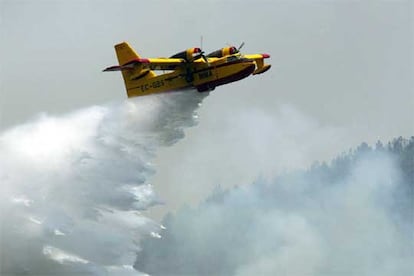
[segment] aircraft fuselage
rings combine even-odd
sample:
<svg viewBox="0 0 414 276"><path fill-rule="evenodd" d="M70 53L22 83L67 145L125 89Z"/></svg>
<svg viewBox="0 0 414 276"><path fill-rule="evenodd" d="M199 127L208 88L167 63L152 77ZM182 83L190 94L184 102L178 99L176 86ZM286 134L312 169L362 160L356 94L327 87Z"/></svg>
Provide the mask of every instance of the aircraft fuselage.
<svg viewBox="0 0 414 276"><path fill-rule="evenodd" d="M173 72L160 75L137 82L136 85L128 89L128 94L132 96L138 96L179 90L195 88L200 92L212 90L218 86L237 81L247 77L253 73L256 67L253 61L246 59L240 59L233 61L219 64L209 65L206 63L204 67L196 69L190 66L184 70L177 70Z"/></svg>

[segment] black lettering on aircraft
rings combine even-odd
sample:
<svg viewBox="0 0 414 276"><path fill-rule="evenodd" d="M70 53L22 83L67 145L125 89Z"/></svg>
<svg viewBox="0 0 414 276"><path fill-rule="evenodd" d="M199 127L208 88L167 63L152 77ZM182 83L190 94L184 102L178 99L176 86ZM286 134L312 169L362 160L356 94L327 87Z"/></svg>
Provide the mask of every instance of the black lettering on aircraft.
<svg viewBox="0 0 414 276"><path fill-rule="evenodd" d="M160 81L156 81L152 83L152 88L158 88L164 86L164 81L162 80L158 80Z"/></svg>
<svg viewBox="0 0 414 276"><path fill-rule="evenodd" d="M140 86L141 92L144 92L152 88L158 88L164 86L164 80L157 80L159 81L155 81L151 83L147 83Z"/></svg>
<svg viewBox="0 0 414 276"><path fill-rule="evenodd" d="M141 91L144 92L148 90L149 88L149 87L148 83L141 85Z"/></svg>

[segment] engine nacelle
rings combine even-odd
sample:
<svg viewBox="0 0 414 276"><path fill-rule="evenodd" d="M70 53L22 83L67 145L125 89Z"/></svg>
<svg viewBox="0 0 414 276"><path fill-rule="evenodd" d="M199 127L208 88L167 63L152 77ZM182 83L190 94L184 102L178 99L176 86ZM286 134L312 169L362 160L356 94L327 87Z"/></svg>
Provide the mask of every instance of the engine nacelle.
<svg viewBox="0 0 414 276"><path fill-rule="evenodd" d="M224 56L230 55L238 53L238 51L236 47L232 46L228 47L225 47L215 51L207 55L207 57L213 57L220 58Z"/></svg>
<svg viewBox="0 0 414 276"><path fill-rule="evenodd" d="M193 59L199 56L201 52L202 52L200 48L190 48L186 50L173 55L169 58L177 58L184 59L189 62L195 60Z"/></svg>

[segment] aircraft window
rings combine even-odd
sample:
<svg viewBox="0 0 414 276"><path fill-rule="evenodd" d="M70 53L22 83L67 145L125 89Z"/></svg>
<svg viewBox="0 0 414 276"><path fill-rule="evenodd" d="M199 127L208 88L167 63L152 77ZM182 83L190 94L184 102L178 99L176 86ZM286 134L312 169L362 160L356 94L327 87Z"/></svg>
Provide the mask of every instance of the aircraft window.
<svg viewBox="0 0 414 276"><path fill-rule="evenodd" d="M237 56L230 56L227 58L227 62L229 62L234 61L238 59Z"/></svg>

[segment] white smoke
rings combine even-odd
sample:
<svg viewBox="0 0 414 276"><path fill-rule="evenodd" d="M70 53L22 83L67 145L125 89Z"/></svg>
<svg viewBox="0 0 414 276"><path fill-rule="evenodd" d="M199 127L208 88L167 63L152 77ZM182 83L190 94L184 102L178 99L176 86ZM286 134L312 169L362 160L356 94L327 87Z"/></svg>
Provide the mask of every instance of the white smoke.
<svg viewBox="0 0 414 276"><path fill-rule="evenodd" d="M246 185L252 183L259 175L263 177L272 177L283 172L309 167L316 160L328 160L332 158L338 153L349 149L352 145L360 142L359 138L355 138L353 130L343 126L329 125L323 124L289 104L277 104L270 110L259 109L257 106L239 107L228 102L221 102L213 95L207 99L208 107L199 111L203 119L197 129L191 129L186 141L164 151L157 157L157 163L161 169L162 173L154 175L155 183L162 183L169 179L169 185L158 185L157 190L169 206L173 206L176 210L182 204L196 204L204 199L217 184L230 188L236 185Z"/></svg>
<svg viewBox="0 0 414 276"><path fill-rule="evenodd" d="M167 229L161 232L162 240L145 240L142 244L143 250L138 254L136 269L155 275L293 275L297 276L314 275L413 275L414 271L413 259L414 253L412 194L405 192L409 184L405 183L400 166L392 155L380 151L373 153L367 151L351 162L343 165L339 162L335 169L324 166L307 171L290 172L270 180L258 179L255 183L227 190L220 189L202 204L195 208L183 208L173 215L166 216L163 222Z"/></svg>
<svg viewBox="0 0 414 276"><path fill-rule="evenodd" d="M237 269L236 275L245 275L269 275L277 271L288 275L408 275L414 271L410 261L413 255L409 253L410 233L403 232L399 225L394 222L391 207L394 194L400 182L400 173L392 159L384 155L378 158L366 157L355 165L344 179L338 183L324 183L323 187L319 187L311 180L303 178L302 183L282 183L286 199L274 198L278 202L265 214L260 216L255 223L254 231L261 231L261 235L254 235L252 243L257 255Z"/></svg>
<svg viewBox="0 0 414 276"><path fill-rule="evenodd" d="M147 180L155 172L151 162L158 147L171 145L184 136L183 128L194 125L196 121L195 112L205 95L194 92L136 98L120 104L92 107L59 117L43 115L34 121L14 128L0 134L0 227L1 275L27 274L44 275L81 274L112 275L138 275L132 266L138 246L138 237L145 235L159 237L161 225L143 216L138 212L161 202Z"/></svg>

